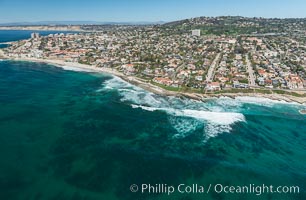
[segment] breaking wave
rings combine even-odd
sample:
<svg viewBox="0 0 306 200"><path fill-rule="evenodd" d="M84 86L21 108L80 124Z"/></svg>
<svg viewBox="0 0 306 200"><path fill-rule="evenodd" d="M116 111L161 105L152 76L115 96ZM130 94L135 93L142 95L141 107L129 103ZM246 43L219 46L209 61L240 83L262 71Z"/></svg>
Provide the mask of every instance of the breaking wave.
<svg viewBox="0 0 306 200"><path fill-rule="evenodd" d="M147 91L141 88L134 86L118 77L113 77L103 83L103 88L97 91L106 90L114 90L118 91L121 97L120 100L136 109L140 109L152 112L158 111L167 113L169 122L171 125L178 133L173 136L176 138L180 138L185 137L191 134L196 130L203 129L203 140L206 141L210 138L215 137L223 133L230 133L234 124L241 122L246 122L245 115L269 115L273 107L273 113L277 112L282 113L286 112L284 109L284 104L286 104L286 109L293 109L298 114L298 110L304 108L303 104L292 103L288 103L284 101L271 100L266 98L250 97L244 96L233 99L228 97L215 98L209 99L205 102L185 98L161 96Z"/></svg>
<svg viewBox="0 0 306 200"><path fill-rule="evenodd" d="M242 96L240 97L236 97L235 100L237 100L239 102L253 104L269 107L272 107L277 104L286 104L299 105L298 103L292 102L287 102L283 100L274 100L262 97L254 97Z"/></svg>
<svg viewBox="0 0 306 200"><path fill-rule="evenodd" d="M77 67L67 66L57 65L60 67L65 70L69 71L84 72L96 72L94 70Z"/></svg>
<svg viewBox="0 0 306 200"><path fill-rule="evenodd" d="M166 97L154 94L138 87L132 85L117 77L114 77L104 82L102 90L117 90L119 93L121 101L129 104L132 108L145 110L152 112L158 111L168 113L168 121L177 132L173 137L177 138L181 138L193 133L193 132L203 126L203 141L207 141L209 138L214 137L222 133L230 133L232 129L232 125L238 122L245 122L245 118L243 114L235 112L228 112L221 106L213 106L208 103L193 100L185 98L171 97Z"/></svg>
<svg viewBox="0 0 306 200"><path fill-rule="evenodd" d="M296 103L288 103L284 101L271 100L266 98L250 97L244 96L233 99L228 97L214 98L203 102L185 98L161 96L147 91L141 88L135 86L125 81L118 77L113 77L103 83L103 88L97 91L106 90L114 90L118 91L121 97L120 100L133 108L153 112L157 111L167 113L169 122L178 133L173 137L179 138L187 136L202 127L204 141L223 133L230 133L234 124L241 122L246 122L244 115L268 115L270 110L266 110L273 107L273 112L283 112L283 104L290 105L292 109L296 110L300 105ZM254 109L254 106L260 106L260 109Z"/></svg>
<svg viewBox="0 0 306 200"><path fill-rule="evenodd" d="M157 108L144 106L138 105L130 105L134 108L140 108L144 110L150 111L154 111L158 110L165 111L170 114L176 116L189 117L197 119L206 121L217 124L224 125L229 125L239 121L243 121L245 120L243 115L239 113L221 112L204 111L200 110L192 110L186 109L180 110L172 108Z"/></svg>
<svg viewBox="0 0 306 200"><path fill-rule="evenodd" d="M231 125L237 122L245 122L245 118L243 114L239 113L221 112L217 112L198 110L191 110L185 109L181 110L173 108L162 108L150 107L138 105L130 105L134 108L140 108L144 110L151 111L151 112L159 110L160 111L164 111L170 115L175 117L170 117L169 121L176 130L179 133L174 136L177 137L184 137L195 130L201 125L201 121L204 125L204 141L207 141L209 138L214 137L222 133L228 133L232 130ZM192 118L196 120L187 119ZM179 117L184 117L182 118Z"/></svg>

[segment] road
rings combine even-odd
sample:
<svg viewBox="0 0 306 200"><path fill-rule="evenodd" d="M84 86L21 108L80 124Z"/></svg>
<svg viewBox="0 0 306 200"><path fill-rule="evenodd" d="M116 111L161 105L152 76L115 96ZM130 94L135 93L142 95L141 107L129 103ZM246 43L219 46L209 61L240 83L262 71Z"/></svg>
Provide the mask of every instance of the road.
<svg viewBox="0 0 306 200"><path fill-rule="evenodd" d="M213 61L208 71L206 78L206 82L212 82L214 77L214 72L216 68L218 63L219 63L219 58L220 60L221 53L218 53L214 60Z"/></svg>
<svg viewBox="0 0 306 200"><path fill-rule="evenodd" d="M249 74L249 78L248 76L249 81L249 85L252 87L255 87L256 85L255 80L256 80L253 68L249 59L249 57L247 54L246 56L247 71Z"/></svg>

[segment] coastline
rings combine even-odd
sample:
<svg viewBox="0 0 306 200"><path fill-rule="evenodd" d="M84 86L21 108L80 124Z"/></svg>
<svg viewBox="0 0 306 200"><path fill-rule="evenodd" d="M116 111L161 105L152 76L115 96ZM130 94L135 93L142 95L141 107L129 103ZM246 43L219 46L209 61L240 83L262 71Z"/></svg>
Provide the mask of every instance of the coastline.
<svg viewBox="0 0 306 200"><path fill-rule="evenodd" d="M32 25L28 26L0 26L0 30L2 31L13 30L18 30L23 31L21 30L28 31L81 31L79 32L84 31L78 25L74 25L71 27L65 26L57 26L57 27L41 25L35 26Z"/></svg>
<svg viewBox="0 0 306 200"><path fill-rule="evenodd" d="M116 76L128 82L141 88L156 94L167 96L171 96L184 97L200 101L204 101L208 99L214 98L227 97L235 99L237 97L248 97L265 98L278 101L289 102L293 102L301 104L306 104L306 97L298 97L290 95L284 94L273 94L251 93L233 93L211 94L204 94L188 92L182 92L170 91L152 84L144 80L137 77L131 76L126 75L114 69L108 68L97 68L99 67L89 65L72 62L67 62L60 60L43 59L29 58L19 58L9 57L4 55L2 50L0 48L0 59L1 57L7 60L22 61L34 62L38 62L50 64L55 66L63 68L67 67L73 69L83 71L101 73L105 73Z"/></svg>

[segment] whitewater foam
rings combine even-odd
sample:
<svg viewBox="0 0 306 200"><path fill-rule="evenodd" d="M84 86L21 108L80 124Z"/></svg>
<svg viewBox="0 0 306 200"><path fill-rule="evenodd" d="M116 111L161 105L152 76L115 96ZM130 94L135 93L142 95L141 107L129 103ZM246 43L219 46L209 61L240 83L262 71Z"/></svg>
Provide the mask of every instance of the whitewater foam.
<svg viewBox="0 0 306 200"><path fill-rule="evenodd" d="M189 117L210 122L213 123L223 125L229 125L237 122L241 122L245 121L245 119L244 115L240 113L220 112L203 111L199 110L190 110L186 109L184 110L180 110L172 108L160 108L137 105L132 104L131 106L134 108L140 108L144 110L151 111L155 111L159 110L160 111L164 111L172 115L182 117Z"/></svg>
<svg viewBox="0 0 306 200"><path fill-rule="evenodd" d="M69 71L84 72L96 72L93 70L83 68L68 66L64 66L60 65L58 66L65 70Z"/></svg>
<svg viewBox="0 0 306 200"><path fill-rule="evenodd" d="M285 104L300 105L296 102L289 102L282 100L274 100L262 97L255 97L243 96L239 96L241 97L236 97L235 100L240 101L238 102L253 104L264 106L270 107L275 105L276 104Z"/></svg>
<svg viewBox="0 0 306 200"><path fill-rule="evenodd" d="M121 96L120 100L131 105L132 108L145 110L151 112L160 111L168 114L168 120L172 126L177 132L173 137L180 138L190 134L199 128L204 126L204 139L205 141L210 138L222 133L230 133L232 125L239 122L245 122L245 118L243 114L236 112L240 106L240 102L235 105L231 102L228 102L229 98L216 100L217 104L212 104L185 98L169 97L160 96L133 85L125 81L118 77L114 77L108 80L103 83L103 90L117 90ZM229 105L236 109L229 110ZM234 101L236 100L230 99Z"/></svg>
<svg viewBox="0 0 306 200"><path fill-rule="evenodd" d="M143 106L139 105L136 105L132 104L132 106L131 104L132 108L140 108L144 110L154 112L152 111L161 110L157 108Z"/></svg>
<svg viewBox="0 0 306 200"><path fill-rule="evenodd" d="M168 119L168 120L173 128L175 129L177 133L173 135L173 138L179 139L180 138L184 138L189 135L193 133L198 129L201 128L203 128L203 123L195 119L191 118L188 119L180 117L173 116L169 116Z"/></svg>
<svg viewBox="0 0 306 200"><path fill-rule="evenodd" d="M222 125L229 125L234 123L237 122L245 121L244 115L239 113L221 112L200 111L197 110L184 110L182 111L184 116L191 117L199 119L208 121L214 123Z"/></svg>
<svg viewBox="0 0 306 200"><path fill-rule="evenodd" d="M178 133L174 135L174 137L181 138L196 130L200 125L204 125L204 141L207 141L210 137L215 137L219 134L224 133L228 133L232 130L231 125L232 125L238 122L245 122L245 118L243 114L239 113L220 112L216 112L196 110L190 110L186 109L182 110L171 108L163 108L149 107L140 105L136 105L132 104L131 106L134 108L140 108L144 110L152 112L157 111L163 111L167 113L173 117L169 117L169 121L175 129L176 129ZM191 120L188 118L197 119L195 120Z"/></svg>
<svg viewBox="0 0 306 200"><path fill-rule="evenodd" d="M232 127L228 125L219 125L208 123L204 128L204 132L203 136L204 138L203 142L207 142L209 138L212 138L217 136L221 133L230 133L232 131Z"/></svg>
<svg viewBox="0 0 306 200"><path fill-rule="evenodd" d="M108 80L103 83L104 87L103 89L108 90L115 90L119 91L119 95L121 96L121 101L124 102L128 102L140 105L147 105L153 107L160 107L160 105L167 105L168 103L166 100L159 96L154 94L143 89L135 86L125 81L118 77L114 77L114 78Z"/></svg>

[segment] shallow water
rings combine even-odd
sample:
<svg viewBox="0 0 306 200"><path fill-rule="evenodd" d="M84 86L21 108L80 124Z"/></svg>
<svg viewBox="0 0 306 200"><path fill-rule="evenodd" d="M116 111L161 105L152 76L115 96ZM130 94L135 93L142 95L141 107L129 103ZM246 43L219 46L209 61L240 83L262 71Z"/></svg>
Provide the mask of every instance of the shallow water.
<svg viewBox="0 0 306 200"><path fill-rule="evenodd" d="M130 185L147 183L154 184L162 183L172 185L197 183L205 186L218 183L226 185L296 185L300 187L300 194L262 194L260 199L305 199L306 167L305 159L306 145L306 116L299 114L298 110L306 107L302 105L247 97L234 99L224 98L207 100L206 103L172 97L161 97L131 85L118 78L100 74L69 71L46 64L25 62L0 61L0 199L149 199L259 199L255 194L219 194L215 193L203 194L174 194L170 196L163 194L143 194L130 192Z"/></svg>

